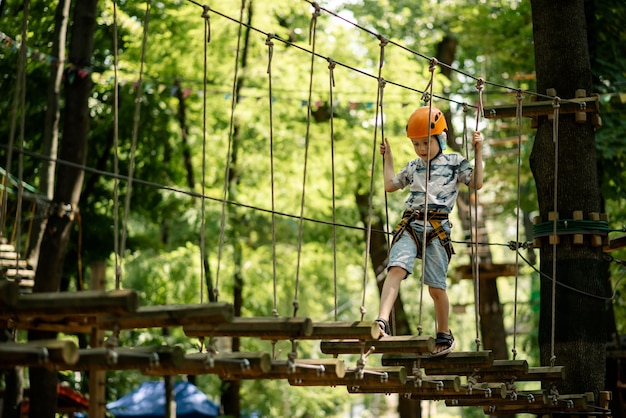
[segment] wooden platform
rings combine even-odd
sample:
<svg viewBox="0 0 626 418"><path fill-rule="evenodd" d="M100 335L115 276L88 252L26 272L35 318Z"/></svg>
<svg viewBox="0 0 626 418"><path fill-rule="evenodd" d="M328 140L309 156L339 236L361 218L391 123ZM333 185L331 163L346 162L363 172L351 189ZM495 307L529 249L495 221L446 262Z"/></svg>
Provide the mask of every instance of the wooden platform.
<svg viewBox="0 0 626 418"><path fill-rule="evenodd" d="M323 353L336 355L345 354L359 354L365 351L366 352L372 348L374 353L380 354L391 353L406 353L423 354L432 352L435 347L435 341L433 337L427 336L385 336L375 341L367 340L362 341L345 339L346 340L329 340L320 342L320 348Z"/></svg>

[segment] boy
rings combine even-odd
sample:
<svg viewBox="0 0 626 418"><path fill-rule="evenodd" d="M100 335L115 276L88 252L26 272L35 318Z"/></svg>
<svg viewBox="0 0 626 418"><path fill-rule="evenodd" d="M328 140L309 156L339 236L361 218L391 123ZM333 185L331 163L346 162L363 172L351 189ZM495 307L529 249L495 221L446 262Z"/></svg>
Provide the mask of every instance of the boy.
<svg viewBox="0 0 626 418"><path fill-rule="evenodd" d="M399 290L400 283L412 272L415 259L423 257L421 245L424 235L424 221L426 217L426 247L424 265L424 283L428 286L434 305L437 335L435 348L431 356L441 356L450 353L455 345L454 338L448 325L449 303L446 291L446 276L450 257L454 253L450 239L451 225L448 219L458 196L459 184L463 183L476 190L482 187L483 180L482 157L482 138L480 132L475 132L472 139L472 145L475 151L475 168L464 158L457 154L443 154L447 136L447 124L443 114L438 108L420 107L412 113L407 124L407 136L411 141L418 158L410 161L396 176L391 148L387 139L379 148L384 160L384 183L386 192L393 192L409 185L410 194L405 203L403 219L396 228L389 256L388 273L382 288L379 315L376 320L384 334L390 334L388 320ZM428 185L425 179L428 170Z"/></svg>

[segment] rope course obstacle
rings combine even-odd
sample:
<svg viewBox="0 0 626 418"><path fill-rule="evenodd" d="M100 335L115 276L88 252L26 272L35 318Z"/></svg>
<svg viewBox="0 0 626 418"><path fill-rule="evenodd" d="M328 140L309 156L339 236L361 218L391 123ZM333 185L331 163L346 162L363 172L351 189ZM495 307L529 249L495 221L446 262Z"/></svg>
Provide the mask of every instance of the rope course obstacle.
<svg viewBox="0 0 626 418"><path fill-rule="evenodd" d="M191 305L140 306L138 295L134 290L119 288L122 269L119 255L124 253L126 235L115 236L116 260L116 289L111 291L97 290L30 294L19 290L20 280L10 279L0 283L0 322L4 328L78 333L111 332L114 336L98 348L80 349L70 340L59 340L0 344L0 368L9 366L48 367L63 370L114 370L137 369L148 375L215 374L227 380L262 379L286 379L292 386L345 386L350 393L397 393L412 399L443 400L447 406L482 406L486 414L507 413L606 412L610 393L602 393L599 400L589 393L566 395L557 393L556 384L567 377L563 366L530 367L526 360L495 360L490 350L451 353L443 358L429 358L434 346L433 337L421 335L421 302L420 307L420 336L382 336L377 322L364 320L369 251L366 251L360 319L350 322L338 321L335 293L335 321L316 322L306 317L298 317L298 286L305 206L307 159L312 111L312 81L316 59L328 62L331 109L333 101L334 69L340 66L377 81L376 121L372 151L372 173L375 167L376 142L384 136L384 88L389 85L420 93L425 103L432 104L433 98L450 101L466 108L470 106L433 94L432 73L437 66L445 66L475 81L481 98L476 112L476 129L480 118L517 118L520 127L522 117L552 116L556 122L560 114L575 113L577 120L584 121L590 113L596 126L600 126L598 98L579 91L576 98L558 101L555 93L545 95L511 89L468 74L413 51L395 42L349 22L380 41L378 75L372 75L319 54L315 48L316 22L323 12L337 18L341 17L315 3L306 1L313 7L309 49L258 29L218 11L190 0L203 10L206 44L210 41L210 16L215 15L237 24L240 30L245 27L266 37L268 52L268 86L269 94L272 200L272 226L278 213L274 204L274 168L272 120L272 61L275 41L285 43L309 55L311 60L304 170L298 230L298 261L292 317L280 317L277 309L275 229L272 229L274 306L271 317L235 317L232 303L219 302L219 269L217 276L214 301ZM535 220L535 243L519 243L519 236L508 245L518 256L520 248L539 245L539 240L548 238L554 246L566 235L578 246L589 242L607 252L626 246L624 236L610 241L607 214L589 214L586 221L581 210L570 220L561 220L556 210L548 221ZM187 337L209 339L205 352L186 353L178 347L120 348L115 338L122 329L182 327ZM384 51L389 44L398 47L431 64L431 80L424 91L383 78ZM268 351L219 353L213 344L218 337L248 337L272 341L284 340L292 342L292 350L284 361ZM481 93L485 85L518 92L517 106L483 106ZM297 341L319 340L321 352L333 358L297 359ZM19 274L24 265L12 249L3 246L0 250L9 254L1 263ZM232 138L237 95L239 47L236 56L231 106L230 133ZM464 277L486 277L492 272L473 257L477 264L461 272ZM221 204L220 245L223 240L226 220L227 188L225 183ZM518 390L516 382L542 382L544 390ZM136 143L140 99L136 102L131 160ZM508 265L493 273L493 277L518 274L517 262L512 270ZM522 106L521 94L549 100L537 101ZM356 365L348 365L341 355L359 355ZM130 186L127 192L123 223L127 222L130 200ZM369 217L367 228L367 248L371 245L372 223ZM368 365L371 356L382 354L378 365ZM144 27L143 52L147 36L149 6ZM336 221L333 189L333 229L339 226ZM333 117L330 111L331 143L333 139ZM3 187L3 211L6 206L6 187ZM130 163L129 185L135 181ZM204 204L207 196L195 194ZM374 186L373 182L370 186L370 207ZM116 183L115 214L118 203Z"/></svg>

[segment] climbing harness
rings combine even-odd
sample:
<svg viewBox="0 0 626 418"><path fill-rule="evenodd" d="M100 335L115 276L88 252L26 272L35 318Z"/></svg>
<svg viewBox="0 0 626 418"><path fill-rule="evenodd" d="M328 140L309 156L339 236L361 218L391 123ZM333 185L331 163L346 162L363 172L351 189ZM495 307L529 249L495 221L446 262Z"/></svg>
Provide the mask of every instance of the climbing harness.
<svg viewBox="0 0 626 418"><path fill-rule="evenodd" d="M449 261L455 252L449 235L442 225L442 221L448 220L448 213L443 212L429 211L427 213L417 210L405 210L402 215L402 219L394 229L393 233L394 237L392 241L392 246L398 241L403 232L407 232L414 241L417 247L417 257L422 259L422 246L414 229L410 225L412 221L419 220L425 221L425 217L434 229L428 232L425 238L427 247L433 239L438 238L445 249Z"/></svg>

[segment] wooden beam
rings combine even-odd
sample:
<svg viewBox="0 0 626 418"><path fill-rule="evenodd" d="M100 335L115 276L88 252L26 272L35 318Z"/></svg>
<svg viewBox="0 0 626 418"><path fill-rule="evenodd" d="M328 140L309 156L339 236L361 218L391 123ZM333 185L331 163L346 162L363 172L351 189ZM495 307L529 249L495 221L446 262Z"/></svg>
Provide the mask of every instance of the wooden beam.
<svg viewBox="0 0 626 418"><path fill-rule="evenodd" d="M485 413L494 414L520 414L524 413L538 415L553 414L557 412L568 413L591 411L590 405L593 401L593 393L578 394L572 395L558 395L555 400L550 397L545 397L541 392L537 392L537 397L544 396L544 402L502 402L489 406L483 406Z"/></svg>
<svg viewBox="0 0 626 418"><path fill-rule="evenodd" d="M320 348L323 353L336 355L343 354L358 354L366 352L373 347L375 353L379 354L394 353L404 353L423 354L432 352L435 347L435 341L433 337L429 336L385 336L376 341L340 340L321 341Z"/></svg>
<svg viewBox="0 0 626 418"><path fill-rule="evenodd" d="M527 374L529 367L526 360L494 360L491 366L483 367L466 367L466 365L458 366L451 364L447 368L444 364L431 363L423 367L427 374L449 374L472 375L481 381L488 382L495 382L507 380L514 380Z"/></svg>
<svg viewBox="0 0 626 418"><path fill-rule="evenodd" d="M347 322L338 321L334 322L317 322L313 323L313 327L311 335L306 337L306 339L324 340L339 339L372 340L378 340L381 335L380 326L374 321L365 321Z"/></svg>
<svg viewBox="0 0 626 418"><path fill-rule="evenodd" d="M262 317L252 317L248 318L240 317L236 317L229 323L204 324L188 325L183 327L185 334L189 337L223 336L232 337L255 337L270 340L276 340L297 339L310 336L313 329L311 318L284 318Z"/></svg>
<svg viewBox="0 0 626 418"><path fill-rule="evenodd" d="M44 347L25 347L24 344L10 343L2 343L0 346L0 369L11 368L18 366L27 367L38 367L45 366L49 359L48 350Z"/></svg>
<svg viewBox="0 0 626 418"><path fill-rule="evenodd" d="M421 356L413 354L384 354L381 361L383 366L399 365L407 367L407 371L416 368L421 368L433 370L447 370L443 373L437 373L427 372L427 374L459 374L451 370L470 370L481 369L493 365L493 356L491 351L476 351L474 352L452 352L446 356L440 357Z"/></svg>
<svg viewBox="0 0 626 418"><path fill-rule="evenodd" d="M98 317L95 324L98 329L107 329L109 330L116 329L161 328L177 326L196 325L209 323L216 325L232 321L234 316L234 309L232 304L220 302L221 303L208 303L202 304L146 306L140 307L134 312L120 317L110 316Z"/></svg>
<svg viewBox="0 0 626 418"><path fill-rule="evenodd" d="M345 371L344 376L336 376L328 375L303 377L299 376L293 376L288 379L291 386L340 386L357 387L373 385L376 386L386 385L388 383L401 385L406 383L407 377L406 368L400 366L378 367L369 367L365 366L361 373L357 368L351 368Z"/></svg>
<svg viewBox="0 0 626 418"><path fill-rule="evenodd" d="M159 365L159 354L155 351L143 350L136 350L132 348L110 348L98 347L100 348L80 349L78 362L72 365L68 364L59 365L61 370L89 370L93 371L108 370L141 370L145 368L151 368Z"/></svg>
<svg viewBox="0 0 626 418"><path fill-rule="evenodd" d="M169 364L160 364L155 367L147 369L142 369L142 374L155 376L166 375L192 375L217 374L224 377L228 380L237 380L231 377L236 374L250 376L259 376L270 370L272 361L269 353L265 352L243 352L212 354L204 352L186 354L181 364L176 366Z"/></svg>
<svg viewBox="0 0 626 418"><path fill-rule="evenodd" d="M245 373L238 373L235 371L229 374L229 378L237 380L254 379L262 379L275 380L279 379L300 380L305 379L318 380L337 379L346 374L344 361L337 359L294 359L292 363L287 360L273 360L271 363L271 368L266 372L257 375L251 376Z"/></svg>
<svg viewBox="0 0 626 418"><path fill-rule="evenodd" d="M560 106L559 111L561 115L581 112L590 113L595 113L599 112L600 105L599 100L599 96L587 97L562 100L558 102ZM553 115L554 113L553 100L548 100L535 102L523 103L522 110L522 117L533 117ZM499 106L488 106L484 108L484 117L488 119L493 119L514 118L517 114L517 105L501 105Z"/></svg>
<svg viewBox="0 0 626 418"><path fill-rule="evenodd" d="M135 291L127 289L104 291L95 290L68 292L50 292L34 293L21 295L16 305L11 307L0 306L0 315L6 316L31 317L43 316L48 318L55 316L68 316L114 314L118 315L136 311L139 303L138 296Z"/></svg>
<svg viewBox="0 0 626 418"><path fill-rule="evenodd" d="M32 362L40 356L46 360L43 364L44 368L51 364L55 365L62 364L75 364L79 357L78 348L75 342L71 340L36 340L23 343L4 343L0 344L0 364L11 367L20 365L27 366L38 366ZM20 350L27 354L22 357L19 354ZM21 365L20 361L27 363Z"/></svg>
<svg viewBox="0 0 626 418"><path fill-rule="evenodd" d="M434 399L443 396L459 396L459 392L461 387L459 376L432 376L419 379L414 376L408 376L405 383L386 382L375 385L348 386L347 388L349 393L396 393L410 395L416 394L423 395L425 399Z"/></svg>

